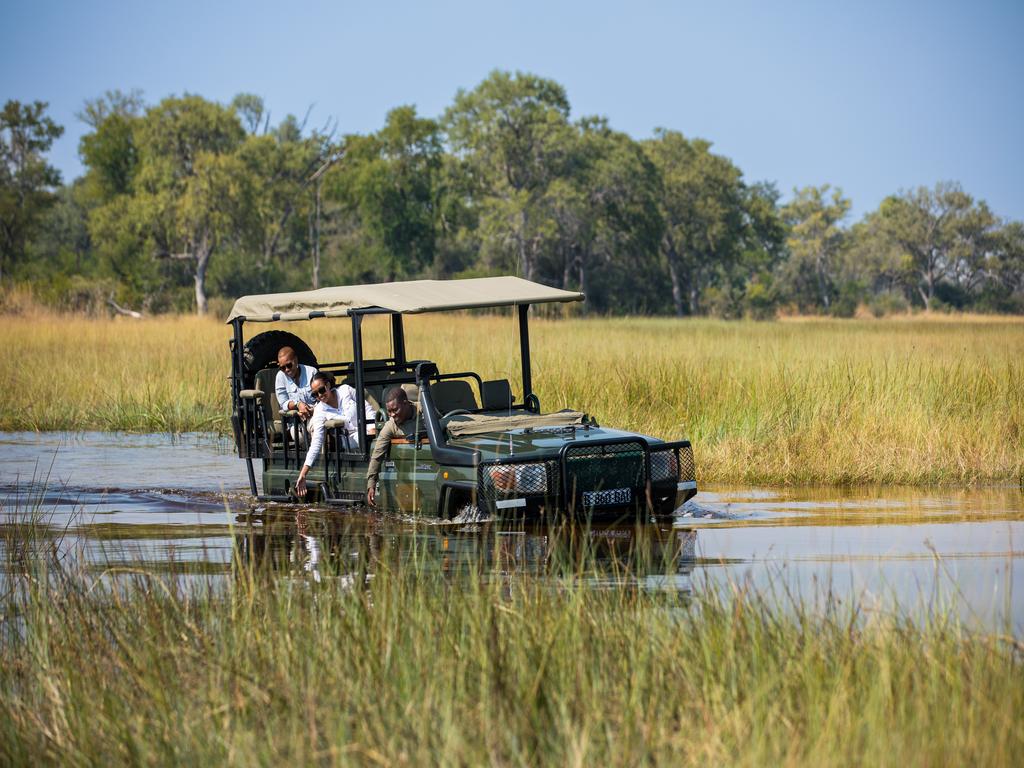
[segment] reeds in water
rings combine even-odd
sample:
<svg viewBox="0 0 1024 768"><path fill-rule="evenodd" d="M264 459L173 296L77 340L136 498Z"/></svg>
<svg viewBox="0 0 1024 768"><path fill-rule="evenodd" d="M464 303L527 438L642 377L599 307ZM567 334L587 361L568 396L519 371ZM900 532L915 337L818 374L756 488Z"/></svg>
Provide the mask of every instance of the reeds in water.
<svg viewBox="0 0 1024 768"><path fill-rule="evenodd" d="M1012 637L970 632L951 614L915 620L895 614L862 615L855 604L832 602L823 611L782 596L764 596L737 586L703 590L690 598L641 589L629 570L646 571L643 553L631 552L616 567L616 588L597 588L585 577L593 564L584 544L550 550L573 552L571 557L551 556L537 573L467 567L454 574L415 559L381 555L326 570L318 582L269 571L240 557L225 580L185 580L122 563L106 568L86 567L26 540L39 529L8 525L0 640L0 755L4 764L429 765L1015 765L1024 760L1024 645Z"/></svg>

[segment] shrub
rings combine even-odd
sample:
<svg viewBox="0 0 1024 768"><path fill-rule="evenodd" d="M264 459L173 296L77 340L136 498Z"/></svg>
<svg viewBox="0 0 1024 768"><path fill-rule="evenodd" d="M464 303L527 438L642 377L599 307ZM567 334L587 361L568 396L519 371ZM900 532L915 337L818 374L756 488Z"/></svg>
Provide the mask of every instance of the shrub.
<svg viewBox="0 0 1024 768"><path fill-rule="evenodd" d="M874 295L868 302L868 307L873 315L877 318L895 314L905 314L909 309L910 305L906 298L901 292L895 291L887 291Z"/></svg>

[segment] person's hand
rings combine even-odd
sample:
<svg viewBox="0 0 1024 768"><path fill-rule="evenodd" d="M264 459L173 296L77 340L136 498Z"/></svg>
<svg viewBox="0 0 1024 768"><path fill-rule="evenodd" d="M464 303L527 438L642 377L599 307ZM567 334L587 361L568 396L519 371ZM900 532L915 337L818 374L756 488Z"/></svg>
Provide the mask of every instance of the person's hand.
<svg viewBox="0 0 1024 768"><path fill-rule="evenodd" d="M297 480L295 486L295 492L298 498L302 499L306 496L308 491L306 483L305 477L300 476Z"/></svg>
<svg viewBox="0 0 1024 768"><path fill-rule="evenodd" d="M311 414L313 409L305 402L300 402L297 407L300 419L304 421L308 419Z"/></svg>
<svg viewBox="0 0 1024 768"><path fill-rule="evenodd" d="M367 499L369 506L375 506L376 494L376 490L375 486L370 486L367 490Z"/></svg>

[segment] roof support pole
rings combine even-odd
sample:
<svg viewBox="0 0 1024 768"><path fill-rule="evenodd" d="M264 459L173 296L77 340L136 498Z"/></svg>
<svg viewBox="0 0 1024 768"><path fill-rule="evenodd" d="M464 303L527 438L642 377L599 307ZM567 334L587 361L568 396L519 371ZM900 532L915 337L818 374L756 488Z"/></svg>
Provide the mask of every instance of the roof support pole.
<svg viewBox="0 0 1024 768"><path fill-rule="evenodd" d="M523 403L527 402L527 398L532 394L532 385L528 318L529 304L517 305L519 320L519 330L522 372L522 393Z"/></svg>
<svg viewBox="0 0 1024 768"><path fill-rule="evenodd" d="M407 361L406 356L403 317L400 313L393 313L391 318L393 349L393 355L395 359L396 367L404 367Z"/></svg>
<svg viewBox="0 0 1024 768"><path fill-rule="evenodd" d="M247 447L245 459L250 489L253 496L257 496L258 492L250 446L250 441L254 437L249 414L240 412L250 407L242 404L239 395L244 386L243 378L244 366L244 350L242 328L245 319L240 317L232 321L233 330L232 361L232 401L234 414L238 427L239 449L243 444Z"/></svg>
<svg viewBox="0 0 1024 768"><path fill-rule="evenodd" d="M365 396L364 387L363 353L361 327L362 314L356 313L351 315L352 327L353 357L355 386L357 401L360 405L356 410L358 427L357 431L358 449L361 455L366 456L368 452L366 430L365 410L361 405Z"/></svg>
<svg viewBox="0 0 1024 768"><path fill-rule="evenodd" d="M242 380L242 376L244 368L243 355L243 344L242 325L244 321L242 318L237 318L232 322L234 342L233 347L232 372L232 394L233 402L237 403L238 397L238 393L243 389Z"/></svg>

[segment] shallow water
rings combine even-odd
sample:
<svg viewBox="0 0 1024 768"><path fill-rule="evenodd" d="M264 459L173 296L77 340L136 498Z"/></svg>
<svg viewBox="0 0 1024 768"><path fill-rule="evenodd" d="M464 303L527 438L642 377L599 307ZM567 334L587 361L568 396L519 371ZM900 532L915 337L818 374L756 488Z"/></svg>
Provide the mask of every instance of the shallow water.
<svg viewBox="0 0 1024 768"><path fill-rule="evenodd" d="M945 489L887 488L703 489L671 525L509 529L408 520L358 511L343 512L254 504L247 493L245 469L229 441L202 435L157 435L0 433L0 528L26 524L28 509L38 509L35 527L65 555L102 574L125 564L186 578L230 579L235 564L257 562L273 567L283 578L321 581L363 579L383 560L454 573L473 567L505 580L521 573L550 573L552 563L576 556L584 548L592 557L586 579L595 586L617 588L627 585L685 595L720 584L771 591L779 597L824 605L827 599L857 602L864 610L896 611L917 617L950 611L984 628L1024 635L1024 495L1019 488Z"/></svg>

